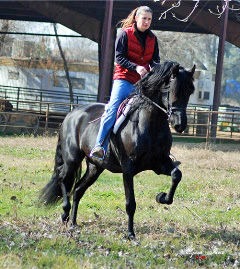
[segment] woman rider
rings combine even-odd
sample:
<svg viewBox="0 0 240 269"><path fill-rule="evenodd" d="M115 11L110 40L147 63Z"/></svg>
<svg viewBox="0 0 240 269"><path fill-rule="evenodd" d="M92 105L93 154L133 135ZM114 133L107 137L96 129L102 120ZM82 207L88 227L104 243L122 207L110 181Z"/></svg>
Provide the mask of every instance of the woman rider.
<svg viewBox="0 0 240 269"><path fill-rule="evenodd" d="M108 135L111 128L114 125L118 108L121 103L134 89L134 84L149 71L152 64L161 62L160 61L158 45L156 36L149 30L152 19L152 10L146 6L141 6L132 11L127 18L121 21L122 31L118 36L115 43L115 48L116 66L113 78L113 85L110 99L107 110L106 110L101 122L95 145L90 154L90 156L98 159L103 160L106 152L109 141Z"/></svg>

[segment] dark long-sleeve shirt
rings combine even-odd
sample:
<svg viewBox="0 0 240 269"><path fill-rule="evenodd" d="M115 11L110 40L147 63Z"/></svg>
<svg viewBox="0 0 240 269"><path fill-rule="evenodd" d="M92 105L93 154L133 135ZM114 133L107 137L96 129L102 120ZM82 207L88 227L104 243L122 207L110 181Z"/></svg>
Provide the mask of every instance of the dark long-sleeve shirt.
<svg viewBox="0 0 240 269"><path fill-rule="evenodd" d="M128 60L127 56L128 44L128 39L127 34L123 29L117 37L115 43L115 53L116 63L125 68L131 71L135 71L137 66L138 65ZM159 51L157 39L155 36L155 45L152 60L150 63L150 67L153 62L158 63L160 62ZM145 46L147 36L148 35L150 30L143 32L136 30L141 44L144 48Z"/></svg>

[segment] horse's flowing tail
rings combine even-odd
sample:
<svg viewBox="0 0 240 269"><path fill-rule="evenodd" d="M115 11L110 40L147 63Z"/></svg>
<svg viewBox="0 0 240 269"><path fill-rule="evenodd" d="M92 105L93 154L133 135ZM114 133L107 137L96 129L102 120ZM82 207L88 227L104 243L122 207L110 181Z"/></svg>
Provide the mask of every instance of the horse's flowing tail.
<svg viewBox="0 0 240 269"><path fill-rule="evenodd" d="M62 198L62 194L61 185L59 178L59 174L63 165L62 151L60 137L59 135L56 151L55 158L55 163L54 172L51 179L44 188L40 191L39 200L40 204L48 205L56 203Z"/></svg>

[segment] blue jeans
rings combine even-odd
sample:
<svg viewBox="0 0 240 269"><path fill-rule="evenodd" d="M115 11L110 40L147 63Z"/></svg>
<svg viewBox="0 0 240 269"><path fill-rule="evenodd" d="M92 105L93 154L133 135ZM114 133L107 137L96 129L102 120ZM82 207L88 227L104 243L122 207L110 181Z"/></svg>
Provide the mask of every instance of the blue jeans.
<svg viewBox="0 0 240 269"><path fill-rule="evenodd" d="M116 119L117 111L122 101L129 96L129 95L135 88L134 84L131 83L125 80L120 79L116 79L115 81L114 79L110 100L108 106L105 112L104 116L101 121L100 128L97 137L96 141L95 146L102 146L106 153L109 141L109 138L106 139L107 135L108 135L111 128L114 124Z"/></svg>

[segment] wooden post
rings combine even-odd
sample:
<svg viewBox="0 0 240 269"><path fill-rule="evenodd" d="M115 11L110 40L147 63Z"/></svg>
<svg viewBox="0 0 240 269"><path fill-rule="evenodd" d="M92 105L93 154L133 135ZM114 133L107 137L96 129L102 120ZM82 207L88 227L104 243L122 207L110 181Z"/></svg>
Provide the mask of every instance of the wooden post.
<svg viewBox="0 0 240 269"><path fill-rule="evenodd" d="M49 114L49 103L47 104L46 117L45 130L46 134L48 132L48 128Z"/></svg>
<svg viewBox="0 0 240 269"><path fill-rule="evenodd" d="M205 149L208 149L209 143L209 135L210 129L209 131L210 125L211 113L209 110L208 115L207 129L206 136L206 140Z"/></svg>
<svg viewBox="0 0 240 269"><path fill-rule="evenodd" d="M20 89L18 86L17 91L17 100L19 101L20 95ZM19 102L18 103L17 101L16 111L18 111L19 106Z"/></svg>
<svg viewBox="0 0 240 269"><path fill-rule="evenodd" d="M111 45L114 37L111 34L112 19L113 5L113 0L107 0L106 3L105 12L105 16L103 26L102 36L101 40L101 44L99 47L101 51L100 52L100 65L99 63L100 68L99 73L100 77L99 82L99 88L97 100L99 102L106 102L105 97L106 97L106 93L108 94L110 93L109 76L111 76L111 72L109 72L109 69L112 68L113 64L112 62L112 67L109 63L114 61L109 60L110 57L111 59L111 52L112 50Z"/></svg>
<svg viewBox="0 0 240 269"><path fill-rule="evenodd" d="M226 36L228 17L228 2L224 13L221 19L221 33L219 39L218 55L217 62L216 74L215 83L214 93L213 106L213 111L218 111L220 103L221 86L222 72L223 67L224 51ZM216 136L217 126L218 116L217 112L212 114L212 119L211 134L212 142L216 143Z"/></svg>

